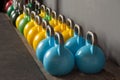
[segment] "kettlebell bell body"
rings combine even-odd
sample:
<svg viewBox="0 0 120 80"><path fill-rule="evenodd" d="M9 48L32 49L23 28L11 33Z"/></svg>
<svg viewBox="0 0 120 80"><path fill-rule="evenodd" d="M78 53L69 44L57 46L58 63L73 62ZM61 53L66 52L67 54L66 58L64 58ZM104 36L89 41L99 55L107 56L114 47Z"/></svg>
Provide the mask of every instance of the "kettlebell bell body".
<svg viewBox="0 0 120 80"><path fill-rule="evenodd" d="M92 74L100 72L104 67L105 65L105 57L103 52L100 48L100 47L97 46L95 42L97 42L94 34L90 31L88 31L87 36L88 39L89 36L93 37L92 38L92 44L91 42L90 44L91 41L87 40L89 39L86 40L86 45L79 49L75 55L76 64L77 64L79 70L84 73Z"/></svg>
<svg viewBox="0 0 120 80"><path fill-rule="evenodd" d="M7 11L7 15L10 17L11 12L15 9L14 8L12 4L8 9Z"/></svg>
<svg viewBox="0 0 120 80"><path fill-rule="evenodd" d="M65 75L71 72L74 67L74 57L72 53L67 49L65 48L63 43L64 41L63 42L63 37L61 37L59 36L63 36L59 34L61 33L56 33L55 36L55 43L56 42L55 46L49 49L46 53L43 60L43 65L46 71L52 75L56 76L60 76ZM58 37L59 37L57 40L56 38ZM59 43L58 40L59 39Z"/></svg>
<svg viewBox="0 0 120 80"><path fill-rule="evenodd" d="M10 0L6 3L5 7L5 11L9 10L8 9L12 4L12 0Z"/></svg>
<svg viewBox="0 0 120 80"><path fill-rule="evenodd" d="M35 16L37 14L33 11L32 10L31 14L30 18L31 17L29 22L25 25L24 30L23 34L24 32L24 37L27 38L27 35L29 31L33 26L37 25L37 23L35 21Z"/></svg>

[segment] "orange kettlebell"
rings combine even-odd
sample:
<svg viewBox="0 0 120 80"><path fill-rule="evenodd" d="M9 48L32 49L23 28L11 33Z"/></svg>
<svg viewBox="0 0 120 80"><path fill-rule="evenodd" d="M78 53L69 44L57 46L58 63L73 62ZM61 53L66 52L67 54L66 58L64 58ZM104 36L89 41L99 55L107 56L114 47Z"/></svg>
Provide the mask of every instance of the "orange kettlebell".
<svg viewBox="0 0 120 80"><path fill-rule="evenodd" d="M36 13L33 11L32 10L30 15L31 19L30 22L27 23L24 29L24 35L26 39L27 37L27 35L29 31L32 27L36 25L36 23L34 19L35 19Z"/></svg>

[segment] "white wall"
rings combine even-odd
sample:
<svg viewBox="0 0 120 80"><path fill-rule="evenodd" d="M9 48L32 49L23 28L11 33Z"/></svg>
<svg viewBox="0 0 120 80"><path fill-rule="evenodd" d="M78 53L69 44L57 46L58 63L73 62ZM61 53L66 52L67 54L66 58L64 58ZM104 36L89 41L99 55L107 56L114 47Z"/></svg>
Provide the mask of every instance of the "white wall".
<svg viewBox="0 0 120 80"><path fill-rule="evenodd" d="M99 40L99 44L103 47L108 58L113 59L120 65L120 0L59 0L60 4L60 13L64 14L67 17L69 17L73 19L75 23L82 25L85 33L89 30L96 32ZM45 0L45 3L50 7L53 9L56 9L55 5L55 1L57 0Z"/></svg>

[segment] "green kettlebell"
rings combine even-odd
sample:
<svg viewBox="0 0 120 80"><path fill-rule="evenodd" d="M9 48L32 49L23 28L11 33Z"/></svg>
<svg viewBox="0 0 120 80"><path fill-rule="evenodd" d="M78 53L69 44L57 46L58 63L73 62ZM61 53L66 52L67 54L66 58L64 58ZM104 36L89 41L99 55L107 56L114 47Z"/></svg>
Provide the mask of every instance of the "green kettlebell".
<svg viewBox="0 0 120 80"><path fill-rule="evenodd" d="M10 17L11 12L15 9L14 8L12 4L8 9L7 11L7 15Z"/></svg>
<svg viewBox="0 0 120 80"><path fill-rule="evenodd" d="M51 9L47 7L46 10L46 14L44 18L46 21L50 21L51 19L50 13L51 15Z"/></svg>
<svg viewBox="0 0 120 80"><path fill-rule="evenodd" d="M25 15L25 16L20 22L18 26L18 30L23 34L23 31L25 26L30 20L30 15L29 17L30 13L30 9L28 8L26 8Z"/></svg>

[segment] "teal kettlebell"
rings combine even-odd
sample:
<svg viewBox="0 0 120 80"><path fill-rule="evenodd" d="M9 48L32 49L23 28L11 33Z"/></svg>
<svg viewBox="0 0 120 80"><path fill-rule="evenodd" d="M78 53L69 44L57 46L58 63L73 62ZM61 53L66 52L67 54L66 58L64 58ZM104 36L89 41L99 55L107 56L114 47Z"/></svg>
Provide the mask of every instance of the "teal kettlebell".
<svg viewBox="0 0 120 80"><path fill-rule="evenodd" d="M94 74L100 72L104 67L106 62L104 53L102 49L98 46L97 42L97 38L96 34L90 31L88 31L86 37L86 45L79 49L75 55L75 60L78 68L80 72L91 74Z"/></svg>
<svg viewBox="0 0 120 80"><path fill-rule="evenodd" d="M64 41L63 37L61 33L56 32L55 35L55 46L49 49L46 53L43 60L43 65L46 71L50 74L56 76L60 76L68 74L73 70L74 66L74 57L72 53L66 48L64 46Z"/></svg>
<svg viewBox="0 0 120 80"><path fill-rule="evenodd" d="M83 37L83 32L81 26L80 26L76 24L75 23L74 30L74 36L67 41L65 45L66 48L70 50L73 54L74 56L78 50L79 49L85 45L85 39Z"/></svg>

